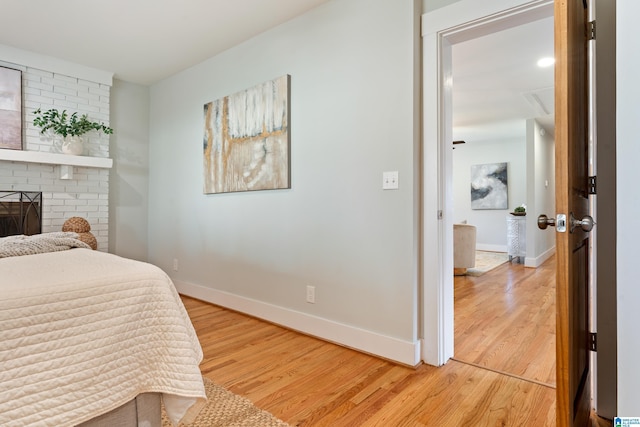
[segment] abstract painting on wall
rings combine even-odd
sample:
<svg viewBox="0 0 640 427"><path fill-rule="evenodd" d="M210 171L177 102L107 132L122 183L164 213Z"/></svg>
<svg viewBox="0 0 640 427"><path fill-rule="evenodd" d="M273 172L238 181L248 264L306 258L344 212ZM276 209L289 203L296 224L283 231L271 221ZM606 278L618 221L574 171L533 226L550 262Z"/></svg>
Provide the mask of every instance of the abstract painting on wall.
<svg viewBox="0 0 640 427"><path fill-rule="evenodd" d="M285 75L209 103L204 105L204 194L290 188L290 75Z"/></svg>
<svg viewBox="0 0 640 427"><path fill-rule="evenodd" d="M471 209L508 209L508 192L507 163L495 163L491 164L471 165Z"/></svg>
<svg viewBox="0 0 640 427"><path fill-rule="evenodd" d="M18 150L22 149L22 71L4 67L0 67L0 148L16 149Z"/></svg>

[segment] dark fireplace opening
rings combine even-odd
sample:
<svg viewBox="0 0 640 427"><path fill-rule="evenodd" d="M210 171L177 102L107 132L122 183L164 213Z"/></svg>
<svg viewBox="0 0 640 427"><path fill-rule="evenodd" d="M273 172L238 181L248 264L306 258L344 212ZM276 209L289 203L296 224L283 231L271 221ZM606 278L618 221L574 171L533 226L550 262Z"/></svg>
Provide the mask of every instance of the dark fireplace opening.
<svg viewBox="0 0 640 427"><path fill-rule="evenodd" d="M0 191L0 237L23 234L28 235L41 234L42 204L42 192L8 191Z"/></svg>

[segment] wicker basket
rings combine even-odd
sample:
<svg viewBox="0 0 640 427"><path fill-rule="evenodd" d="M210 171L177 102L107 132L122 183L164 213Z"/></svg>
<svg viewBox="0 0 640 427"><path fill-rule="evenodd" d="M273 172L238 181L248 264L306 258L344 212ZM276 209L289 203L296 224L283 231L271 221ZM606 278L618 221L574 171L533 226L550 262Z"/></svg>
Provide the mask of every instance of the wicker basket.
<svg viewBox="0 0 640 427"><path fill-rule="evenodd" d="M97 250L97 241L94 235L90 232L91 228L89 222L85 219L81 217L72 217L65 221L62 227L62 232L74 232L78 234L78 239L83 242L90 246L93 250Z"/></svg>
<svg viewBox="0 0 640 427"><path fill-rule="evenodd" d="M93 250L97 250L97 241L94 235L90 232L86 232L82 233L78 233L78 239L83 242L90 246Z"/></svg>
<svg viewBox="0 0 640 427"><path fill-rule="evenodd" d="M86 219L79 217L72 217L65 221L62 227L62 232L68 232L85 233L90 232L91 228L90 224Z"/></svg>

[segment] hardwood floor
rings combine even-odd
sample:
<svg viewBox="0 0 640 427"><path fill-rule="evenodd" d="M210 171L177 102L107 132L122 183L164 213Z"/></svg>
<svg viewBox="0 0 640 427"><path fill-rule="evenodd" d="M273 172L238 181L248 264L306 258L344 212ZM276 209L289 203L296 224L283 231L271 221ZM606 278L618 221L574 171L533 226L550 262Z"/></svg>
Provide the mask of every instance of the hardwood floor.
<svg viewBox="0 0 640 427"><path fill-rule="evenodd" d="M182 297L200 339L205 354L201 368L204 376L236 393L246 397L257 405L292 425L303 426L521 426L553 426L555 418L555 389L451 360L441 368L424 365L414 368L402 366L288 330L266 322L187 297Z"/></svg>
<svg viewBox="0 0 640 427"><path fill-rule="evenodd" d="M456 339L464 351L479 362L472 364L452 360L440 368L423 365L416 368L406 367L317 339L232 311L187 297L182 297L198 335L205 355L200 368L205 376L235 393L246 397L259 407L294 426L504 426L555 426L555 389L550 386L498 373L480 366L497 367L549 381L548 360L539 363L527 354L512 354L512 361L506 356L505 347L512 345L524 353L536 347L517 335L524 333L522 325L510 332L488 320L472 320L464 312L458 313L468 320L456 318ZM531 341L541 342L545 329L532 324L540 320L525 314L515 307L521 298L518 288L528 286L523 282L536 282L547 273L517 266L505 266L504 271L494 271L512 278L505 290L513 293L500 302L485 299L478 290L492 287L488 275L476 278L475 284L456 285L456 298L461 297L480 307L491 318L505 316L508 321L517 322L519 317L533 329ZM476 340L483 350L475 351L463 341L470 339L473 323L480 323L487 337L493 329L506 338ZM593 415L591 427L611 426L609 422ZM546 310L548 295L541 290L540 297ZM478 357L482 354L488 356L486 360Z"/></svg>
<svg viewBox="0 0 640 427"><path fill-rule="evenodd" d="M522 264L507 263L479 277L459 276L454 277L455 313L455 359L513 375L555 387L555 264L554 256L538 268L525 268Z"/></svg>

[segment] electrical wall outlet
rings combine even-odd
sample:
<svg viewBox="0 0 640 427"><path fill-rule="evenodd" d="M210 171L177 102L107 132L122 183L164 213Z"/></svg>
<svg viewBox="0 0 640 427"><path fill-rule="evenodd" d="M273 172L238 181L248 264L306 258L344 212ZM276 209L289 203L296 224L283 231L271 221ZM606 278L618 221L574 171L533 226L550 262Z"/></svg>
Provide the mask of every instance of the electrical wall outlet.
<svg viewBox="0 0 640 427"><path fill-rule="evenodd" d="M399 188L398 177L399 179L398 172L399 171L389 171L387 172L383 172L383 189L386 190L394 190Z"/></svg>
<svg viewBox="0 0 640 427"><path fill-rule="evenodd" d="M178 271L178 259L173 259L173 269L174 271Z"/></svg>
<svg viewBox="0 0 640 427"><path fill-rule="evenodd" d="M311 286L309 284L306 288L306 302L314 304L315 302L315 286Z"/></svg>

